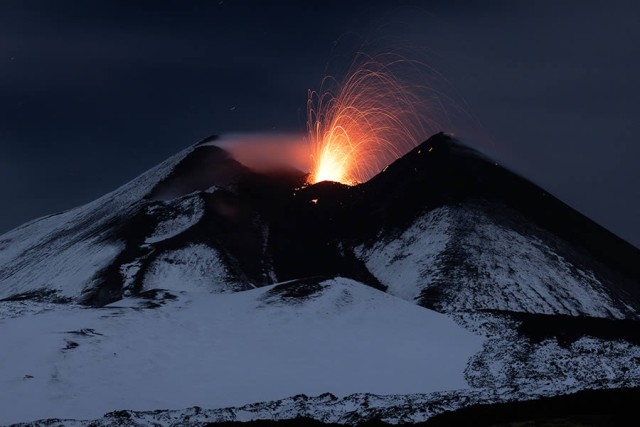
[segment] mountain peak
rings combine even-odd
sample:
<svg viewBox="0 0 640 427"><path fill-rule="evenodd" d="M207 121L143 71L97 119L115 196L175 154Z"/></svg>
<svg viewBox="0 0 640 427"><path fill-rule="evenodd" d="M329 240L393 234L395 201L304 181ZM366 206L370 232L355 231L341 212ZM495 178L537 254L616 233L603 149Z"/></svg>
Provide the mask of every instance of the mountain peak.
<svg viewBox="0 0 640 427"><path fill-rule="evenodd" d="M102 305L118 299L127 291L138 293L149 289L145 282L158 262L176 251L190 247L209 248L209 257L224 266L226 280L231 284L220 289L241 289L309 276L347 276L379 289L389 286L373 274L358 257L355 248L360 244L370 244L385 236L392 237L413 226L419 218L442 208L457 212L466 207L497 224L571 254L573 262L597 272L600 281L607 282L615 295L624 294L629 304L640 305L640 291L636 285L640 277L639 251L532 183L499 165L486 156L439 132L391 164L369 181L353 187L327 182L304 186L304 173L293 170L257 173L238 162L225 150L215 145L215 138L208 138L167 163L95 202L62 215L48 218L3 236L0 249L16 239L40 242L33 249L27 243L22 252L0 252L5 261L0 265L1 295L9 297L49 288L50 277L60 277L60 285L54 286L58 298L76 297L93 305ZM74 248L76 243L83 246L92 241L92 250L103 255L93 271L86 271L82 279L69 279L55 246ZM45 269L28 269L23 256L37 251ZM72 288L62 284L69 280L76 284ZM423 301L433 301L433 297L425 294Z"/></svg>
<svg viewBox="0 0 640 427"><path fill-rule="evenodd" d="M379 416L398 422L422 420L438 412L466 405L565 393L587 388L640 384L637 326L640 307L639 252L537 186L441 132L428 139L367 182L352 187L329 181L305 186L305 174L290 168L262 174L245 166L211 140L188 148L122 187L85 206L34 221L0 237L0 320L7 331L8 367L0 376L0 392L5 401L23 396L29 404L12 407L10 421L39 417L98 418L92 408L154 411L119 414L189 425L190 411L155 411L175 406L201 404L236 407L198 413L210 420L257 415L294 417L302 411L320 419L351 423ZM268 400L300 392L321 395L248 405L251 401ZM101 426L121 422L107 416ZM82 390L95 390L88 401Z"/></svg>

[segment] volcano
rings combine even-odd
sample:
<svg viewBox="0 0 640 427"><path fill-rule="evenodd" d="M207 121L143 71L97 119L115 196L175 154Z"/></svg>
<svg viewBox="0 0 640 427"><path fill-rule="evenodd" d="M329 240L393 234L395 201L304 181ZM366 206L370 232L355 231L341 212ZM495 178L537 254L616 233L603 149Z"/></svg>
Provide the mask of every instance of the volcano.
<svg viewBox="0 0 640 427"><path fill-rule="evenodd" d="M327 181L308 186L306 173L292 169L256 173L216 145L216 137L207 138L91 204L33 221L0 236L0 320L2 335L0 381L0 423L35 423L39 419L75 425L142 425L161 424L199 425L227 421L305 418L350 425L374 419L394 424L423 422L441 413L479 404L495 404L571 394L589 389L614 389L640 386L640 251L529 181L441 132L428 139L365 183L353 187Z"/></svg>

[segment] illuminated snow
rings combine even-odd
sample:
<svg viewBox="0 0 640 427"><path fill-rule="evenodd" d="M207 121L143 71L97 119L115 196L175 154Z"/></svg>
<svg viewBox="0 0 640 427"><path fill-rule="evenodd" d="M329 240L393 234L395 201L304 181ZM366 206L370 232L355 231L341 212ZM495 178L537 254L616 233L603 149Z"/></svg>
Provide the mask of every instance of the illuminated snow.
<svg viewBox="0 0 640 427"><path fill-rule="evenodd" d="M464 373L469 358L481 348L483 339L465 330L448 317L414 305L347 279L322 282L323 290L307 299L290 303L271 303L267 297L273 286L233 294L183 293L159 308L142 310L131 307L135 301L127 300L98 310L64 305L39 313L15 317L10 314L17 303L0 303L2 346L0 353L0 402L12 402L0 411L0 424L54 417L82 419L99 417L108 411L127 408L136 410L175 409L196 405L214 408L282 398L301 393L312 395L330 392L340 397L359 392L382 394L424 393L468 388ZM66 349L71 341L78 347Z"/></svg>

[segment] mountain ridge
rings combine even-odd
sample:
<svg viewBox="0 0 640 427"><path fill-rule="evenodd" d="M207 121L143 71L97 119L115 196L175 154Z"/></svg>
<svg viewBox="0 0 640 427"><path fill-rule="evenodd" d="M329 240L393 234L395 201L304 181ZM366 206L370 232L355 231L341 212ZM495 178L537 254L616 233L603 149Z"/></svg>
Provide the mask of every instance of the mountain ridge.
<svg viewBox="0 0 640 427"><path fill-rule="evenodd" d="M304 173L290 168L257 173L235 160L209 137L92 203L26 224L0 236L0 322L6 332L0 355L7 369L0 369L1 401L12 402L10 423L45 418L33 426L55 423L55 419L94 419L109 411L124 411L95 422L117 426L125 415L147 424L157 422L204 426L209 415L220 421L308 418L351 425L377 418L392 423L421 422L437 414L478 403L494 403L566 394L584 390L640 386L640 342L636 333L640 306L640 251L528 181L445 134L436 134L376 175L371 181L351 187L329 181L306 186ZM45 404L36 416L26 403L36 397ZM287 397L303 391L319 396L312 398ZM246 382L262 377L258 390ZM228 366L236 376L219 377ZM457 363L440 351L449 348ZM184 410L195 404L212 409ZM91 389L92 403L81 399Z"/></svg>

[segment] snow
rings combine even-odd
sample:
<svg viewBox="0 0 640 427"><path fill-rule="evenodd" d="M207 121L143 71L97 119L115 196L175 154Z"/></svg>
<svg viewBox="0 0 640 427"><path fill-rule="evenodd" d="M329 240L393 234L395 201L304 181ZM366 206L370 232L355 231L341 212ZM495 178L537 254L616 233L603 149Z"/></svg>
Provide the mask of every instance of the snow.
<svg viewBox="0 0 640 427"><path fill-rule="evenodd" d="M540 342L533 342L517 333L517 322L508 318L487 313L462 313L454 316L460 325L470 330L487 337L482 350L472 358L466 372L466 378L475 389L484 390L486 395L500 393L504 398L514 400L530 398L530 396L549 396L572 393L584 389L627 387L634 387L640 385L640 345L623 340L608 340L585 335L561 346L555 338L548 338Z"/></svg>
<svg viewBox="0 0 640 427"><path fill-rule="evenodd" d="M161 203L173 209L172 215L165 219L159 222L151 236L147 237L145 243L150 244L162 241L173 237L181 233L197 223L202 217L204 213L204 201L196 194L194 195L189 195L175 201ZM147 211L151 214L158 210L158 206L149 207Z"/></svg>
<svg viewBox="0 0 640 427"><path fill-rule="evenodd" d="M444 295L437 306L438 310L453 312L485 309L551 314L585 315L597 317L625 318L629 313L629 307L609 292L594 274L569 261L535 234L544 231L526 234L507 225L498 223L476 205L441 207L418 217L412 225L399 235L387 237L370 246L359 245L355 252L375 277L388 287L388 292L409 301L419 298L424 289L435 288ZM518 218L514 212L511 217Z"/></svg>
<svg viewBox="0 0 640 427"><path fill-rule="evenodd" d="M486 313L464 314L457 320L471 329L484 329L491 337L467 368L467 376L472 383L480 382L477 387L425 393L376 395L369 393L358 393L342 396L327 394L312 396L301 394L282 399L232 407L211 409L198 407L148 411L120 411L106 414L103 418L89 421L60 420L34 423L33 427L57 425L91 427L128 425L132 426L185 425L194 427L207 426L211 423L228 421L275 420L309 417L323 422L353 425L375 418L393 424L419 423L437 414L471 405L533 399L575 392L587 388L611 388L637 386L640 382L640 368L636 361L640 354L640 347L623 341L608 341L585 336L568 346L559 346L553 338L534 345L509 332L509 322ZM507 373L501 379L492 377L482 370L482 363L487 363L498 372ZM505 354L515 356L503 358Z"/></svg>
<svg viewBox="0 0 640 427"><path fill-rule="evenodd" d="M411 302L418 297L423 286L429 283L428 278L431 269L436 263L438 255L443 252L450 237L450 208L444 207L429 212L421 216L399 236L393 239L385 239L377 241L370 249L360 245L356 250L356 254L359 258L364 259L368 269L376 278L389 287L387 292Z"/></svg>
<svg viewBox="0 0 640 427"><path fill-rule="evenodd" d="M192 244L187 247L164 253L154 261L145 275L143 283L143 290L159 288L182 291L201 291L228 292L238 290L240 284L233 281L215 249L203 244Z"/></svg>
<svg viewBox="0 0 640 427"><path fill-rule="evenodd" d="M490 275L492 284L488 282L478 284L491 288L490 292L476 294L474 303L468 304L463 300L467 295L461 295L457 303L463 309L478 303L483 307L507 310L551 314L588 315L596 317L607 317L624 318L624 314L617 308L603 285L594 276L573 265L552 248L544 244L540 239L522 234L487 221L482 221L470 235L466 247L468 254L475 260L481 275ZM504 254L510 254L505 260Z"/></svg>
<svg viewBox="0 0 640 427"><path fill-rule="evenodd" d="M0 351L0 424L47 418L91 419L113 410L179 409L196 405L209 408L243 405L252 402L275 400L302 393L313 395L329 392L341 397L356 393L396 394L421 393L468 388L464 373L468 359L482 348L483 339L459 326L451 319L347 279L338 278L320 283L321 289L308 297L291 300L282 295L277 285L233 294L212 294L208 292L181 292L176 299L154 309L143 310L133 307L128 299L100 309L63 305L16 317L16 302L0 303L0 323L3 344Z"/></svg>
<svg viewBox="0 0 640 427"><path fill-rule="evenodd" d="M150 426L180 426L205 427L217 422L263 420L281 420L302 417L312 418L327 423L355 425L361 420L378 419L388 423L401 424L421 422L436 414L477 403L483 399L477 391L469 390L438 392L424 394L396 395L383 396L361 393L342 397L326 394L311 397L304 395L298 395L281 400L220 409L206 409L195 407L177 410L141 411L120 411L106 414L103 418L96 420L79 421L75 420L50 420L27 424L34 427L69 426L79 427ZM494 396L490 402L502 401L499 396Z"/></svg>
<svg viewBox="0 0 640 427"><path fill-rule="evenodd" d="M95 238L84 241L80 241L73 245L66 245L64 241L58 240L51 242L47 247L37 248L38 257L31 260L23 259L16 260L9 268L5 268L2 272L8 276L0 277L0 294L5 296L45 288L51 290L56 290L59 296L75 297L79 295L85 287L90 287L95 274L110 263L122 249L124 245L118 242L112 243L102 242L100 238Z"/></svg>
<svg viewBox="0 0 640 427"><path fill-rule="evenodd" d="M26 224L0 236L0 298L45 288L57 290L60 296L78 297L83 289L90 286L95 273L110 264L123 248L122 242L108 240L108 231L115 226L120 218L130 217L145 203L144 198L156 184L169 174L178 163L192 151L193 147L186 149L114 191L88 204L62 213L41 218Z"/></svg>
<svg viewBox="0 0 640 427"><path fill-rule="evenodd" d="M0 424L47 418L66 418L60 425L95 425L71 419L97 419L108 411L131 409L127 414L144 425L181 423L184 416L203 421L275 419L309 416L323 421L346 423L376 417L395 423L422 421L437 413L468 405L560 394L585 389L640 385L640 346L626 341L605 340L586 335L562 346L552 337L535 343L518 334L518 321L486 310L617 318L635 317L634 309L611 292L596 268L582 261L577 250L518 214L480 201L441 207L422 214L405 230L381 230L376 242L355 247L354 253L388 290L388 295L343 277L324 281L297 280L253 290L230 272L228 254L184 233L203 220L206 194L219 190L216 186L163 202L146 197L195 148L189 148L106 196L76 209L40 219L0 236L0 298L31 291L44 291L41 300L0 302ZM96 283L107 266L120 269L125 298L100 309L53 303L60 297L76 298ZM269 225L261 222L264 254L268 253ZM133 289L142 283L143 298L131 297ZM117 413L99 420L96 425L110 425ZM341 242L341 250L347 251L351 243ZM444 315L420 306L414 302L448 314Z"/></svg>

